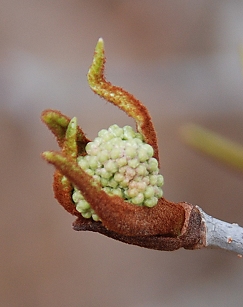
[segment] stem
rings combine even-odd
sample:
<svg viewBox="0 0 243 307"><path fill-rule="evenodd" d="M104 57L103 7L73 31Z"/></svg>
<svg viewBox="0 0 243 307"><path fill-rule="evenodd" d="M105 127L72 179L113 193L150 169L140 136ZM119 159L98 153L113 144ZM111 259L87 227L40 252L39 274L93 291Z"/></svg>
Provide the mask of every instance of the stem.
<svg viewBox="0 0 243 307"><path fill-rule="evenodd" d="M214 248L219 248L238 253L239 255L243 255L243 228L238 225L239 224L225 222L215 218L209 215L202 211L202 209L198 208L201 212L202 218L205 224L205 247Z"/></svg>
<svg viewBox="0 0 243 307"><path fill-rule="evenodd" d="M194 124L188 124L182 128L182 135L185 141L191 146L212 157L237 169L238 170L243 171L243 146L221 136L220 135L209 130Z"/></svg>

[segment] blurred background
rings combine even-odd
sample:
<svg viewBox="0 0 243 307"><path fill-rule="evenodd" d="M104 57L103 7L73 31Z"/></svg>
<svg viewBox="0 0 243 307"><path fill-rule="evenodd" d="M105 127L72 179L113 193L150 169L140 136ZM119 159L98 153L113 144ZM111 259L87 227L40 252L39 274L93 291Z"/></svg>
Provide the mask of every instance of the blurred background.
<svg viewBox="0 0 243 307"><path fill-rule="evenodd" d="M0 200L1 204L0 225L0 305L13 307L68 306L150 307L167 306L240 306L242 302L243 262L236 255L216 250L160 252L127 245L97 234L74 232L71 226L74 218L66 213L53 198L52 181L53 168L39 158L42 151L57 148L55 140L40 120L40 112L47 108L57 109L71 117L76 115L80 125L91 139L95 137L98 131L114 123L121 125L134 124L130 118L92 93L86 81L86 74L91 63L95 45L99 37L104 37L107 60L106 75L109 80L131 92L148 107L158 133L160 147L161 171L165 178L165 198L175 201L187 201L200 206L209 214L227 221L243 224L243 176L194 152L180 141L179 130L180 126L188 122L200 124L243 144L243 77L239 51L243 43L243 1L209 1L205 0L167 1L72 0L68 1L0 0L0 172Z"/></svg>

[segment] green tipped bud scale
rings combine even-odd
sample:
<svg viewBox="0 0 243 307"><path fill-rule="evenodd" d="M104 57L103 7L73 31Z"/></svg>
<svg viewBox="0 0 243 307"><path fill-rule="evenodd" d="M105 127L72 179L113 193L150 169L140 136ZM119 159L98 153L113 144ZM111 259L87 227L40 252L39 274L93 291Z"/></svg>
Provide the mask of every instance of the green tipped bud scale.
<svg viewBox="0 0 243 307"><path fill-rule="evenodd" d="M86 151L87 155L83 156L79 156L77 160L79 165L98 182L101 184L103 190L110 195L116 195L135 205L151 207L155 206L163 194L162 188L163 182L163 176L159 174L159 170L158 161L153 156L154 152L152 147L144 142L142 135L134 131L132 127L128 126L121 128L116 125L112 125L107 130L103 129L98 133L98 137L86 145ZM100 219L78 190L75 187L72 198L76 206L77 211L81 213L84 218L92 218L96 221Z"/></svg>

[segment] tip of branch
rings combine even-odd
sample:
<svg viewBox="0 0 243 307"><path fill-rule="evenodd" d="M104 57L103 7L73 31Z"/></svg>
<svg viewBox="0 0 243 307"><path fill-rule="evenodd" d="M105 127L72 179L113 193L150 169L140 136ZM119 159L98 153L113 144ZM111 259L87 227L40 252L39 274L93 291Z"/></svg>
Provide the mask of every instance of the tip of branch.
<svg viewBox="0 0 243 307"><path fill-rule="evenodd" d="M45 151L47 152L43 152L41 155L43 159L50 163L53 161L55 155L54 153L50 151Z"/></svg>
<svg viewBox="0 0 243 307"><path fill-rule="evenodd" d="M104 46L104 41L102 37L101 36L98 40L96 47L97 48L99 46Z"/></svg>

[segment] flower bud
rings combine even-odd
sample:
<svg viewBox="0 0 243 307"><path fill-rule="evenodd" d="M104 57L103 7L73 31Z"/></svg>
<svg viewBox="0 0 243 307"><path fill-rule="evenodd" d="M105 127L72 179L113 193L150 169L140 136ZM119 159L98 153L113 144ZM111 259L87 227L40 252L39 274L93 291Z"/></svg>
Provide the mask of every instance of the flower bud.
<svg viewBox="0 0 243 307"><path fill-rule="evenodd" d="M155 206L164 193L161 188L164 182L163 176L159 174L158 161L153 156L154 152L153 147L143 141L143 136L139 133L134 131L132 127L128 126L121 128L116 125L112 125L107 129L102 129L92 143L90 141L86 146L87 155L78 157L77 161L81 168L95 179L106 193L110 195L115 195L123 198L129 202L135 205L151 207ZM93 218L96 222L100 219L78 190L75 187L72 197L77 209L85 218Z"/></svg>

